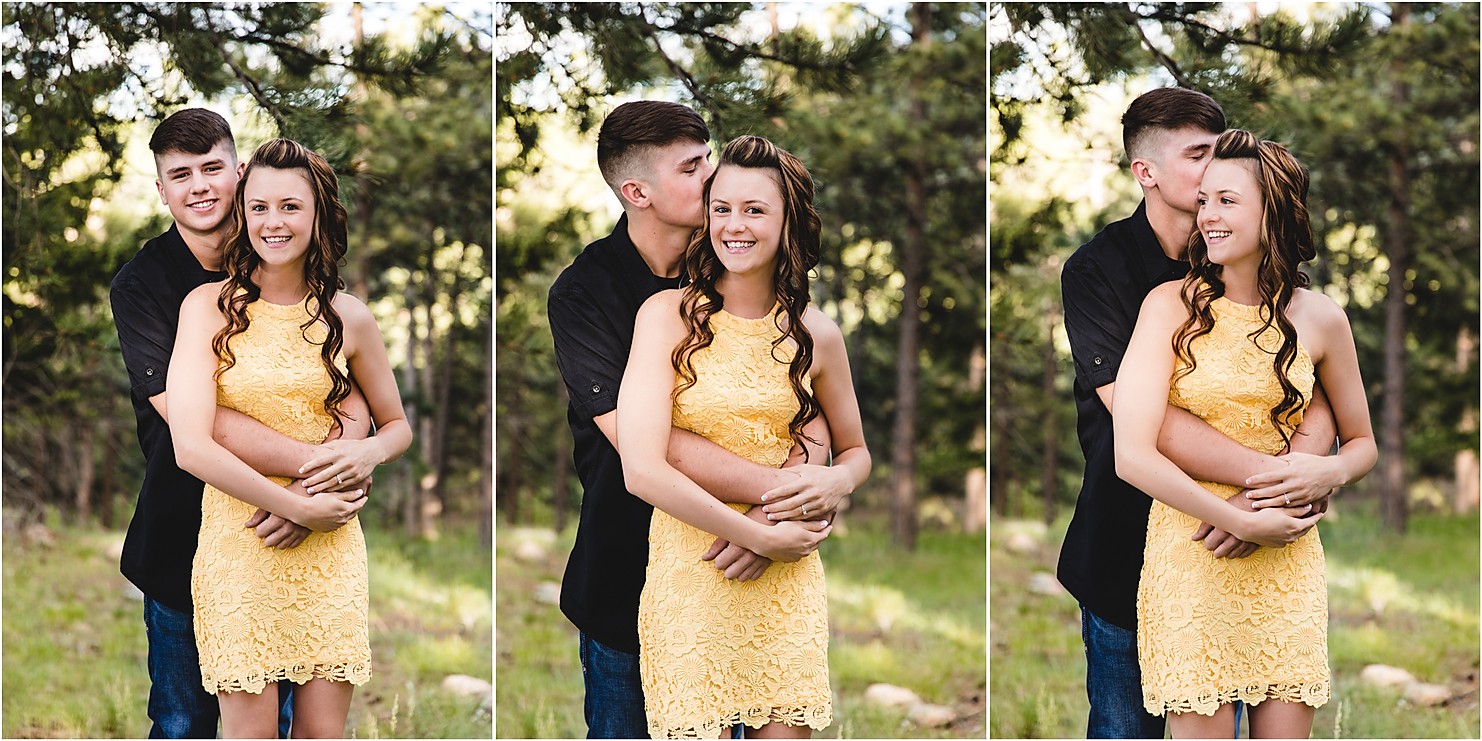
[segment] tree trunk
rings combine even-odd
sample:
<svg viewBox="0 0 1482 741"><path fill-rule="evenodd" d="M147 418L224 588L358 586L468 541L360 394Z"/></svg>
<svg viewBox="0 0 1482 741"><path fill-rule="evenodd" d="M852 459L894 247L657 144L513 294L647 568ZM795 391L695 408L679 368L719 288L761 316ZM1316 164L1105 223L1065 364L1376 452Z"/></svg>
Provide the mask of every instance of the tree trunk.
<svg viewBox="0 0 1482 741"><path fill-rule="evenodd" d="M404 365L402 369L401 389L412 396L411 403L404 405L407 424L414 433L418 430L422 414L419 408L422 402L418 389L416 368L418 320L417 322L415 280L409 280L403 290L403 303L407 334ZM401 480L395 490L396 501L391 502L401 513L402 525L405 533L414 536L420 532L418 517L419 513L417 471L419 466L415 447L401 459L403 463L400 468Z"/></svg>
<svg viewBox="0 0 1482 741"><path fill-rule="evenodd" d="M924 143L913 154L906 185L906 220L901 265L904 281L897 363L897 411L893 439L892 471L894 476L893 517L893 541L907 550L914 550L917 532L916 510L915 429L918 405L920 307L919 303L923 281L926 219L926 180ZM930 26L932 9L930 3L915 3L910 9L913 45L923 56L931 45ZM910 121L918 128L926 127L926 107L921 76L919 72L910 80Z"/></svg>
<svg viewBox="0 0 1482 741"><path fill-rule="evenodd" d="M1467 448L1456 452L1454 473L1455 485L1454 505L1456 513L1463 514L1475 511L1482 502L1482 481L1478 480L1482 472L1475 449ZM1458 330L1456 359L1457 373L1462 374L1466 373L1477 350L1477 344L1468 327L1464 325ZM1469 404L1463 407L1462 417L1458 426L1461 433L1468 436L1477 430L1477 411Z"/></svg>
<svg viewBox="0 0 1482 741"><path fill-rule="evenodd" d="M95 478L96 421L83 419L76 429L76 438L73 452L76 457L76 472L74 498L77 523L84 523L92 520L92 494Z"/></svg>
<svg viewBox="0 0 1482 741"><path fill-rule="evenodd" d="M493 341L488 334L484 334L484 392L481 417L481 442L479 483L481 503L481 515L479 523L480 542L487 547L492 547L494 514L494 479L492 474L494 467L492 420L495 414Z"/></svg>
<svg viewBox="0 0 1482 741"><path fill-rule="evenodd" d="M509 394L506 410L502 418L505 423L504 434L509 441L500 471L502 479L499 486L499 494L505 519L509 525L519 525L521 516L520 507L522 470L519 440L523 433L523 410L521 406L521 394Z"/></svg>
<svg viewBox="0 0 1482 741"><path fill-rule="evenodd" d="M104 459L98 511L99 521L105 528L113 528L117 491L117 479L116 472L118 465L117 453L118 443L114 435L117 426L110 421L102 422L104 444L103 449Z"/></svg>
<svg viewBox="0 0 1482 741"><path fill-rule="evenodd" d="M433 494L437 477L438 443L435 433L435 408L424 406L420 421L419 439L424 472L417 484L419 537L430 540L437 539L438 502ZM438 280L435 262L435 245L430 245L426 256L426 275L422 287L423 291L422 302L424 314L421 359L418 376L419 384L419 398L435 406L437 400L435 354L437 329L434 316L438 290Z"/></svg>
<svg viewBox="0 0 1482 741"><path fill-rule="evenodd" d="M1381 522L1386 529L1402 534L1407 530L1408 509L1404 457L1405 358L1407 277L1411 261L1409 242L1409 223L1410 189L1408 172L1409 148L1403 132L1396 132L1397 138L1389 158L1391 203L1387 217L1386 250L1389 261L1387 293L1385 301L1384 386L1379 443L1379 463L1381 474ZM1407 87L1403 80L1404 59L1396 59L1391 68L1391 105L1396 110L1405 110L1408 98ZM1401 29L1409 25L1408 8L1402 3L1390 3L1392 28Z"/></svg>
<svg viewBox="0 0 1482 741"><path fill-rule="evenodd" d="M354 197L356 230L358 238L352 242L356 247L356 259L347 261L347 281L350 293L368 302L370 298L367 274L370 257L366 250L371 241L366 239L371 221L372 206L369 191L370 179L366 176L370 136L368 125L359 120L355 126L358 145L358 151L352 163L352 175L358 178ZM357 50L364 46L362 2L354 2L351 9L353 29L353 45ZM367 86L361 75L356 74L354 86L358 99L364 102L368 96Z"/></svg>
<svg viewBox="0 0 1482 741"><path fill-rule="evenodd" d="M964 512L964 530L969 533L979 532L986 528L988 519L988 498L986 472L982 465L971 469L967 472L964 484L965 493ZM985 381L986 367L986 359L982 342L974 345L970 358L967 388L974 391L982 389ZM975 427L970 445L970 450L980 455L985 454L986 436L985 420L980 417Z"/></svg>
<svg viewBox="0 0 1482 741"><path fill-rule="evenodd" d="M552 491L555 529L558 534L564 530L566 524L570 495L570 475L572 464L572 438L568 425L557 424L555 428L555 458L553 462L553 478ZM569 402L569 396L562 378L557 374L555 381L557 408L565 410Z"/></svg>
<svg viewBox="0 0 1482 741"><path fill-rule="evenodd" d="M1055 383L1058 372L1058 366L1054 343L1055 311L1046 311L1046 333L1042 359L1042 401L1045 405L1045 412L1041 418L1043 432L1041 482L1044 521L1047 526L1054 523L1058 494L1057 480L1058 472L1058 427L1053 401L1056 397Z"/></svg>

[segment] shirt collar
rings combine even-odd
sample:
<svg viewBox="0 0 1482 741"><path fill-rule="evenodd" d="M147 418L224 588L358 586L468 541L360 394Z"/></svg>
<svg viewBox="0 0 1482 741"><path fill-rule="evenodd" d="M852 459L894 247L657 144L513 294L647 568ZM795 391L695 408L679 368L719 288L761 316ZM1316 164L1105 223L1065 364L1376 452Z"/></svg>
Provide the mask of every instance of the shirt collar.
<svg viewBox="0 0 1482 741"><path fill-rule="evenodd" d="M1131 226L1135 249L1145 277L1150 283L1161 283L1166 275L1171 273L1176 277L1183 277L1187 272L1188 264L1186 260L1169 258L1164 251L1147 217L1145 200L1139 204L1131 219Z"/></svg>

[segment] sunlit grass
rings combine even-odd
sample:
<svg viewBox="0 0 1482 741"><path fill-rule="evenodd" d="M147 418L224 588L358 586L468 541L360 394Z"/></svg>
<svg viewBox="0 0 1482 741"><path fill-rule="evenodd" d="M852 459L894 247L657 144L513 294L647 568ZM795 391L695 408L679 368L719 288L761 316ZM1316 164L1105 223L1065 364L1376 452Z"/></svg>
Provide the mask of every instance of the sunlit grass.
<svg viewBox="0 0 1482 741"><path fill-rule="evenodd" d="M3 737L144 737L149 729L146 707L149 686L141 603L129 594L116 563L120 532L59 529L51 546L8 535L4 543ZM456 673L489 679L492 675L489 552L477 544L471 533L448 533L436 547L392 533L367 530L371 585L371 640L375 673L370 683L356 689L346 732L359 738L488 738L491 717L481 698L456 697L440 687L444 675Z"/></svg>
<svg viewBox="0 0 1482 741"><path fill-rule="evenodd" d="M1409 534L1403 537L1381 532L1372 501L1340 500L1334 516L1319 526L1327 556L1330 610L1329 647L1334 699L1318 711L1312 736L1322 738L1478 738L1479 571L1478 560L1478 516L1413 515ZM1035 595L1025 588L1034 572L1052 573L1068 515L1047 530L1034 523L994 522L991 552L991 737L1083 737L1087 708L1078 608L1073 597ZM1371 662L1403 667L1422 681L1447 685L1456 696L1441 707L1417 708L1402 702L1398 690L1360 686L1358 673ZM1010 535L1019 532L1042 533L1042 547L1026 555L1010 552L1004 547Z"/></svg>

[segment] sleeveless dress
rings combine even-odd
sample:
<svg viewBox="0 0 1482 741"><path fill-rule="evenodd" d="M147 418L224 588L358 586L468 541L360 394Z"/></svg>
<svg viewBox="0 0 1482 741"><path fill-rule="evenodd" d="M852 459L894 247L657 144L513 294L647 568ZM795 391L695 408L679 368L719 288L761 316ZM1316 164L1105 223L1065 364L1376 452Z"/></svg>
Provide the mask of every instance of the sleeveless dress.
<svg viewBox="0 0 1482 741"><path fill-rule="evenodd" d="M1154 500L1151 510L1138 598L1138 644L1145 708L1149 713L1190 712L1211 716L1220 705L1240 700L1253 706L1269 698L1321 707L1329 698L1330 676L1327 661L1327 597L1323 551L1316 527L1285 548L1262 547L1245 559L1218 559L1190 536L1200 521ZM1261 327L1260 308L1237 304L1221 297L1210 304L1216 322L1211 333L1192 342L1196 369L1172 385L1168 401L1201 417L1219 431L1250 448L1276 455L1284 445L1268 413L1283 397L1272 363L1282 338L1274 325L1259 336L1260 347L1248 336ZM1315 377L1313 362L1301 344L1287 376L1309 402ZM1240 493L1236 487L1201 481L1203 487L1225 499ZM1300 410L1291 420L1300 422Z"/></svg>
<svg viewBox="0 0 1482 741"><path fill-rule="evenodd" d="M821 730L833 720L827 659L828 619L823 566L816 551L795 563L773 563L760 579L743 583L727 580L711 563L699 559L715 538L656 509L651 520L648 567L639 607L640 665L649 730L652 737L714 737L721 727L741 723L753 728L774 721ZM774 351L771 343L780 333L772 316L746 320L720 310L709 317L715 341L691 357L698 382L675 399L673 424L701 435L744 458L775 468L785 462L793 446L787 427L799 407L786 373L794 351L786 342ZM748 505L730 504L733 509L746 512Z"/></svg>
<svg viewBox="0 0 1482 741"><path fill-rule="evenodd" d="M208 485L204 488L199 543L192 568L195 637L199 653L203 688L210 693L240 691L260 693L267 683L286 679L302 684L315 677L363 685L372 675L368 636L368 582L365 544L358 518L330 533L311 533L298 547L286 550L265 547L252 530L241 526L257 509ZM302 330L310 315L307 302L285 307L260 300L248 305L249 328L229 342L237 363L219 377L217 403L243 412L279 432L305 442L319 444L333 425L322 404L332 384L319 355L327 330L321 323ZM273 478L281 486L289 479ZM343 356L336 361L344 371Z"/></svg>

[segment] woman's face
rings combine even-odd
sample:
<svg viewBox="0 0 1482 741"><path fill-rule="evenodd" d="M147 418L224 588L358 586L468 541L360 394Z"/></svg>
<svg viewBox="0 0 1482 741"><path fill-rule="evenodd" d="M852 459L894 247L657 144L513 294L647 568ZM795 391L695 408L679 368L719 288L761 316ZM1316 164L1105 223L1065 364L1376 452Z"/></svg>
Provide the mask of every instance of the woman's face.
<svg viewBox="0 0 1482 741"><path fill-rule="evenodd" d="M314 231L315 201L307 173L300 169L279 169L259 167L250 171L244 191L245 221L250 242L263 263L269 265L286 265L302 260L308 249Z"/></svg>
<svg viewBox="0 0 1482 741"><path fill-rule="evenodd" d="M1209 164L1199 188L1197 225L1208 248L1210 262L1227 267L1254 260L1258 264L1260 257L1260 242L1264 224L1264 213L1261 190L1251 169L1251 160L1218 159Z"/></svg>
<svg viewBox="0 0 1482 741"><path fill-rule="evenodd" d="M783 200L774 172L768 169L725 166L718 170L711 185L709 209L711 243L726 271L740 275L763 269L769 274L775 267L783 226Z"/></svg>

